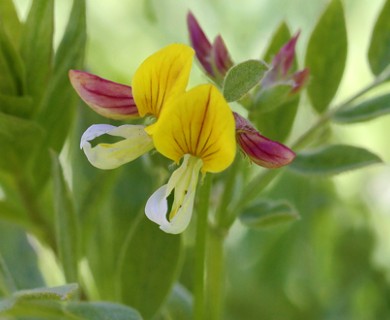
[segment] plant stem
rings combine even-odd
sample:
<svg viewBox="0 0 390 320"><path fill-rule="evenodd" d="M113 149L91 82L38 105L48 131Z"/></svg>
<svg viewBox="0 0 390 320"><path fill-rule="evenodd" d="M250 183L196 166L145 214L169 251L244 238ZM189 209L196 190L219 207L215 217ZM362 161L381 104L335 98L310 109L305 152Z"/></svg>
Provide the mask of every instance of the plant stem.
<svg viewBox="0 0 390 320"><path fill-rule="evenodd" d="M309 129L292 144L292 148L295 150L299 150L306 146L309 141L313 138L318 131L320 129L329 121L335 113L350 106L351 103L371 90L386 81L390 76L390 67L386 69L368 85L364 87L355 94L340 104L333 108L331 108L318 119Z"/></svg>
<svg viewBox="0 0 390 320"><path fill-rule="evenodd" d="M224 268L225 263L224 246L224 242L227 233L221 229L215 228L210 230L208 240L208 253L206 263L206 272L207 270L206 278L207 282L206 283L207 300L206 311L207 319L214 320L218 320L222 319L223 309L225 277Z"/></svg>
<svg viewBox="0 0 390 320"><path fill-rule="evenodd" d="M194 286L194 320L201 320L205 319L206 302L205 295L205 279L206 244L208 225L208 220L209 202L211 187L211 176L206 176L200 189L199 201L197 209L196 237L195 254L195 263Z"/></svg>

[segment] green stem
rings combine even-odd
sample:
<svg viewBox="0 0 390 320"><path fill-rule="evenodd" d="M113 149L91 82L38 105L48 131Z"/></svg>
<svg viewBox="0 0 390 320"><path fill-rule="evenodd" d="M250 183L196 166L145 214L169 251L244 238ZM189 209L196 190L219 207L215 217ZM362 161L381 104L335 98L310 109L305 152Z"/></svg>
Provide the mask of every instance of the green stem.
<svg viewBox="0 0 390 320"><path fill-rule="evenodd" d="M211 176L206 176L200 189L198 208L197 212L196 235L195 258L194 290L194 320L201 320L205 319L205 308L206 304L205 293L205 275L206 245L206 241L208 226L208 220L209 202L211 187Z"/></svg>
<svg viewBox="0 0 390 320"><path fill-rule="evenodd" d="M240 155L237 155L235 160L232 165L229 169L227 173L226 179L224 181L224 187L222 196L216 211L215 218L215 225L220 226L225 225L225 220L229 219L228 211L228 207L232 200L237 180L237 175L239 167L241 162Z"/></svg>
<svg viewBox="0 0 390 320"><path fill-rule="evenodd" d="M206 274L207 283L206 281L207 303L206 308L208 317L204 319L217 320L222 319L223 312L224 290L225 278L224 267L225 263L224 248L224 241L227 233L220 229L215 228L210 230L208 241L208 253L206 263L207 276Z"/></svg>

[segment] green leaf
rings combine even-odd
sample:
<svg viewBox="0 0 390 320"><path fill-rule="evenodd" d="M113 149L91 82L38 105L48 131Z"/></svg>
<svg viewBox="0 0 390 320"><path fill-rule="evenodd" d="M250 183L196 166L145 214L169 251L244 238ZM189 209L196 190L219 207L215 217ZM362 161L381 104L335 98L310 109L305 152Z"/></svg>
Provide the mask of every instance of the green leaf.
<svg viewBox="0 0 390 320"><path fill-rule="evenodd" d="M18 53L14 44L11 40L9 36L4 29L3 25L0 20L0 93L11 95L22 95L24 92L25 83L24 74L24 67L21 58Z"/></svg>
<svg viewBox="0 0 390 320"><path fill-rule="evenodd" d="M390 12L390 0L387 0L384 5L380 14L377 20L371 37L371 42L369 47L368 56L369 64L372 71L375 75L379 75L390 63L390 18L389 20Z"/></svg>
<svg viewBox="0 0 390 320"><path fill-rule="evenodd" d="M68 187L64 178L60 163L57 155L53 151L52 156L52 170L54 185L54 204L55 214L56 236L57 244L60 258L67 282L78 281L78 276L77 272L78 268L79 245L78 223L72 198Z"/></svg>
<svg viewBox="0 0 390 320"><path fill-rule="evenodd" d="M18 117L26 118L30 115L32 107L32 103L33 101L31 97L29 96L14 96L2 94L0 94L0 111L8 114L17 116Z"/></svg>
<svg viewBox="0 0 390 320"><path fill-rule="evenodd" d="M333 116L333 120L340 123L353 123L367 121L390 113L390 94L380 96L362 102L350 108L337 111Z"/></svg>
<svg viewBox="0 0 390 320"><path fill-rule="evenodd" d="M47 144L57 152L61 150L72 122L75 106L78 100L68 78L68 73L69 69L81 68L84 57L86 39L85 0L74 0L73 5L66 30L58 49L55 57L54 72L51 78L38 115L38 120L49 133Z"/></svg>
<svg viewBox="0 0 390 320"><path fill-rule="evenodd" d="M296 210L289 202L285 201L259 200L250 206L246 208L240 216L240 221L246 226L252 228L260 228L278 225L282 223L289 222L299 219L300 217Z"/></svg>
<svg viewBox="0 0 390 320"><path fill-rule="evenodd" d="M266 62L270 63L276 54L281 48L281 47L289 41L291 37L291 34L287 25L284 21L279 26L275 33L274 33L270 43L262 60L266 61Z"/></svg>
<svg viewBox="0 0 390 320"><path fill-rule="evenodd" d="M0 290L3 294L8 295L13 292L16 291L16 285L11 273L10 272L6 263L1 254L0 255ZM0 310L1 312L1 308L0 306Z"/></svg>
<svg viewBox="0 0 390 320"><path fill-rule="evenodd" d="M66 301L71 299L77 294L78 290L78 285L73 283L74 284L69 284L61 286L45 288L37 288L26 290L22 290L15 292L13 296L18 300L22 299L23 300L51 300Z"/></svg>
<svg viewBox="0 0 390 320"><path fill-rule="evenodd" d="M78 317L83 320L142 320L142 318L138 312L134 309L126 306L114 303L104 302L71 302L66 306L65 310L71 314Z"/></svg>
<svg viewBox="0 0 390 320"><path fill-rule="evenodd" d="M346 171L357 169L370 165L383 162L377 155L376 155L362 148L346 145L329 145L331 146L326 146L313 150L299 152L295 159L288 167L292 170L303 174L314 175L333 175L345 172Z"/></svg>
<svg viewBox="0 0 390 320"><path fill-rule="evenodd" d="M232 67L228 72L224 80L223 89L223 94L226 100L230 102L238 100L244 96L251 89L258 84L263 77L267 69L266 65L262 62L258 60L249 60L238 64Z"/></svg>
<svg viewBox="0 0 390 320"><path fill-rule="evenodd" d="M8 287L10 291L16 291L13 289L41 287L44 283L38 265L36 253L31 244L31 242L27 237L26 232L20 228L12 224L0 220L0 233L1 237L0 246L0 251L5 265L6 273L10 273L5 277L13 279L6 282L12 281L15 284Z"/></svg>
<svg viewBox="0 0 390 320"><path fill-rule="evenodd" d="M160 313L162 318L167 320L171 319L180 320L185 320L192 319L193 313L192 307L193 305L193 298L190 292L183 286L179 284L176 284L173 289L163 309Z"/></svg>
<svg viewBox="0 0 390 320"><path fill-rule="evenodd" d="M42 128L32 121L26 120L2 113L0 113L0 143L2 150L2 155L0 158L0 168L6 169L11 171L20 170L20 166L24 166L37 150L37 145L42 141L44 134Z"/></svg>
<svg viewBox="0 0 390 320"><path fill-rule="evenodd" d="M159 229L157 225L147 220L143 214L142 218L132 233L127 244L124 249L124 254L120 266L119 279L116 279L120 285L121 300L126 304L136 308L144 318L149 319L155 314L167 297L177 277L181 260L181 236L169 234L165 233Z"/></svg>
<svg viewBox="0 0 390 320"><path fill-rule="evenodd" d="M0 3L0 23L2 23L4 29L15 46L19 43L20 32L21 28L21 24L17 15L17 13L14 5L13 0L2 0Z"/></svg>
<svg viewBox="0 0 390 320"><path fill-rule="evenodd" d="M53 46L54 20L54 0L34 0L25 23L22 30L20 50L26 69L26 77L27 93L36 98L36 107L39 99L47 87L52 64Z"/></svg>
<svg viewBox="0 0 390 320"><path fill-rule="evenodd" d="M305 65L310 69L311 79L307 88L309 97L315 110L320 113L325 112L336 93L343 75L347 54L347 34L343 7L340 0L332 0L328 7L321 17L314 30L310 38L306 54Z"/></svg>

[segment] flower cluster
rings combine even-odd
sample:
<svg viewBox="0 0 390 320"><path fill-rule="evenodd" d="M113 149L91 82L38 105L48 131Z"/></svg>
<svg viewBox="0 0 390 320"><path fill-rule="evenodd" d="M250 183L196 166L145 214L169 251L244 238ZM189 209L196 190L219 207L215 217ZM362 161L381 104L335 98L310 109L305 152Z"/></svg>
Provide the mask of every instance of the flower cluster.
<svg viewBox="0 0 390 320"><path fill-rule="evenodd" d="M191 41L194 48L181 44L169 45L150 56L140 65L133 77L131 86L116 83L83 71L71 70L69 75L72 85L84 102L100 115L115 120L124 120L148 116L155 120L149 126L126 124L118 127L106 124L95 124L88 128L82 136L80 145L91 164L100 169L113 169L133 160L153 149L180 165L173 173L166 184L155 191L146 203L145 212L148 218L159 225L166 232L175 234L184 231L190 222L193 210L196 189L200 174L215 173L225 170L234 160L236 152L236 142L240 148L255 164L268 168L277 168L289 164L296 156L289 148L260 134L247 119L232 111L217 87L211 84L200 85L188 90L187 89L194 53L207 74L217 85L221 83L233 63L221 36L217 36L214 42L210 43L193 15L189 13L187 19ZM262 82L264 88L293 79L292 91L298 91L307 77L307 70L290 75L297 35L276 55L270 68ZM92 147L91 140L106 134L122 138L119 142L112 143L99 143ZM168 206L168 197L173 193L173 204Z"/></svg>

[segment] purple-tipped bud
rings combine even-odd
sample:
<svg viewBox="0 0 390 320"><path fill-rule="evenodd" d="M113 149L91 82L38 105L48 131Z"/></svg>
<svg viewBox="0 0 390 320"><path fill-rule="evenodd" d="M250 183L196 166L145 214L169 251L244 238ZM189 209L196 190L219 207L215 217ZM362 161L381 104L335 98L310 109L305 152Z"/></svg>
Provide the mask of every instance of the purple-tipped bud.
<svg viewBox="0 0 390 320"><path fill-rule="evenodd" d="M138 110L132 96L132 88L128 86L107 80L86 72L75 70L70 70L69 73L70 82L82 100L96 112L104 117L117 120L129 119L139 117Z"/></svg>
<svg viewBox="0 0 390 320"><path fill-rule="evenodd" d="M215 39L212 45L211 44L193 14L190 11L187 16L187 23L191 44L196 53L196 56L203 68L209 76L215 80L220 81L233 64L226 46L221 36L219 34Z"/></svg>
<svg viewBox="0 0 390 320"><path fill-rule="evenodd" d="M292 79L293 77L294 84L292 89L290 93L292 94L296 94L297 93L307 84L309 77L310 72L308 68L306 68L293 74Z"/></svg>
<svg viewBox="0 0 390 320"><path fill-rule="evenodd" d="M211 54L212 46L193 14L190 11L187 16L187 24L191 43L196 53L196 56L202 66L205 70L210 76L214 76L213 68L211 62Z"/></svg>
<svg viewBox="0 0 390 320"><path fill-rule="evenodd" d="M283 77L287 76L287 75L291 68L292 67L295 55L295 49L296 43L300 34L300 32L298 32L295 36L288 41L279 51L274 58L272 62L272 68L273 68L278 71L276 72L279 74Z"/></svg>
<svg viewBox="0 0 390 320"><path fill-rule="evenodd" d="M292 162L295 157L295 153L290 149L282 144L271 140L261 135L252 125L248 120L233 111L236 127L236 140L241 149L250 159L252 161L258 165L269 169L278 168L287 165Z"/></svg>

